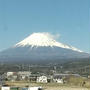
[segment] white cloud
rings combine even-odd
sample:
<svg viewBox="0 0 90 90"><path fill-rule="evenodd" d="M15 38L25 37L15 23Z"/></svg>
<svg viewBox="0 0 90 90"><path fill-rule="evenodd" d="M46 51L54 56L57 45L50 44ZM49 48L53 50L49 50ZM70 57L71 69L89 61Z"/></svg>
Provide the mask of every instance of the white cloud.
<svg viewBox="0 0 90 90"><path fill-rule="evenodd" d="M55 34L54 34L47 32L38 32L38 34L43 34L50 38L52 38L56 40L59 39L61 35L59 33ZM34 32L33 34L35 34Z"/></svg>
<svg viewBox="0 0 90 90"><path fill-rule="evenodd" d="M46 34L47 36L52 38L56 40L56 39L60 38L60 34L59 33L57 34L53 34L46 32L44 32L45 36Z"/></svg>

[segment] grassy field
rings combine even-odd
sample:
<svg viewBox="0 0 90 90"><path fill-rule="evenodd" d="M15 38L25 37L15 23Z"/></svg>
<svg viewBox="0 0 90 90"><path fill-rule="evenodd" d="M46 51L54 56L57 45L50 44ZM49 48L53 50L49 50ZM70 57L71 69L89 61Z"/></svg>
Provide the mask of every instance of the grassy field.
<svg viewBox="0 0 90 90"><path fill-rule="evenodd" d="M21 82L7 82L8 85L13 86L17 86L21 87L30 86L30 87L37 86L41 86L45 89L43 90L90 90L89 86L88 88L84 86L85 87L79 86L69 85L63 84L51 83L45 84L47 83L41 84L43 83L35 83Z"/></svg>

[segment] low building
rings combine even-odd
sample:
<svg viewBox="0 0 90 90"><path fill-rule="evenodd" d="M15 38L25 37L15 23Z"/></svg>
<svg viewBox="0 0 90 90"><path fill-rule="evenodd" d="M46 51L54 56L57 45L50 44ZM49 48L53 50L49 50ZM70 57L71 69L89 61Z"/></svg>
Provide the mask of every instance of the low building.
<svg viewBox="0 0 90 90"><path fill-rule="evenodd" d="M7 78L8 77L13 75L15 75L13 74L17 72L7 72L6 76L7 74Z"/></svg>
<svg viewBox="0 0 90 90"><path fill-rule="evenodd" d="M17 75L14 75L10 76L7 78L9 82L10 81L16 81L18 76Z"/></svg>
<svg viewBox="0 0 90 90"><path fill-rule="evenodd" d="M7 72L6 76L7 80L12 81L16 81L19 80L17 81L24 80L29 80L29 78L31 74L31 72L27 71L21 71L17 72Z"/></svg>
<svg viewBox="0 0 90 90"><path fill-rule="evenodd" d="M41 77L37 77L37 82L40 83L47 83L48 81L46 80L48 80L47 76L39 76Z"/></svg>
<svg viewBox="0 0 90 90"><path fill-rule="evenodd" d="M59 83L64 84L62 83L68 82L64 79L71 77L69 76L80 77L80 75L78 74L54 74L53 79L53 81Z"/></svg>
<svg viewBox="0 0 90 90"><path fill-rule="evenodd" d="M30 81L33 82L37 82L37 77L40 77L40 74L31 74L30 77Z"/></svg>
<svg viewBox="0 0 90 90"><path fill-rule="evenodd" d="M6 86L4 87L5 86L1 87L1 90L10 90L10 87L7 86L6 88Z"/></svg>
<svg viewBox="0 0 90 90"><path fill-rule="evenodd" d="M54 79L53 78L54 82L63 84L64 83L63 79L61 79L57 78L59 79Z"/></svg>
<svg viewBox="0 0 90 90"><path fill-rule="evenodd" d="M0 85L1 87L3 83L3 79L1 74L0 76Z"/></svg>
<svg viewBox="0 0 90 90"><path fill-rule="evenodd" d="M17 72L7 72L6 75L6 79L9 81L16 81L17 79Z"/></svg>
<svg viewBox="0 0 90 90"><path fill-rule="evenodd" d="M27 71L20 71L17 73L20 80L29 80L29 78L31 74L31 72Z"/></svg>
<svg viewBox="0 0 90 90"><path fill-rule="evenodd" d="M42 87L29 87L28 90L42 90Z"/></svg>
<svg viewBox="0 0 90 90"><path fill-rule="evenodd" d="M54 82L63 84L64 82L63 77L59 75L55 75L53 78L53 80Z"/></svg>

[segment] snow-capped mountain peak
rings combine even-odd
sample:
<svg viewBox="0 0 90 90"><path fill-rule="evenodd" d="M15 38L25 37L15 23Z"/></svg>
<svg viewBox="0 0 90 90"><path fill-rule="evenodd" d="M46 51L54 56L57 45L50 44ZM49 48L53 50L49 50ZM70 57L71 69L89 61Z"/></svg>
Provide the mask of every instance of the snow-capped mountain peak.
<svg viewBox="0 0 90 90"><path fill-rule="evenodd" d="M44 46L48 47L46 46L55 47L53 46L58 47L69 49L71 49L75 51L82 52L82 51L78 49L71 46L65 45L61 43L60 43L55 40L54 39L52 35L48 33L34 33L32 34L28 37L15 45L15 47L19 47L22 46L20 47L28 46L35 47L33 46L37 47L42 46Z"/></svg>

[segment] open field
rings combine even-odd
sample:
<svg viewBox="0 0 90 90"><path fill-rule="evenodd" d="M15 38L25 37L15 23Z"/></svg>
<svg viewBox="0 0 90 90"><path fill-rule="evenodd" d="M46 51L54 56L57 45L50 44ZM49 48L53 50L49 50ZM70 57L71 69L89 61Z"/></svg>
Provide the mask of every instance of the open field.
<svg viewBox="0 0 90 90"><path fill-rule="evenodd" d="M48 87L44 90L90 90L90 89L78 87Z"/></svg>
<svg viewBox="0 0 90 90"><path fill-rule="evenodd" d="M37 86L41 86L45 89L43 90L90 90L90 88L83 87L81 86L67 85L62 84L50 83L47 84L43 83L45 84L39 83L34 83L20 82L7 82L8 85L13 86L17 86L21 87L30 86L30 87Z"/></svg>

